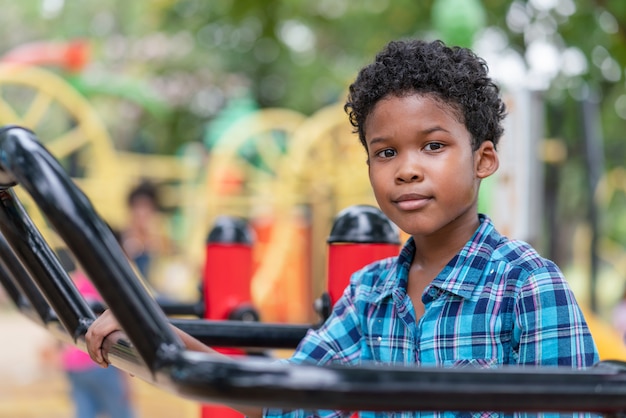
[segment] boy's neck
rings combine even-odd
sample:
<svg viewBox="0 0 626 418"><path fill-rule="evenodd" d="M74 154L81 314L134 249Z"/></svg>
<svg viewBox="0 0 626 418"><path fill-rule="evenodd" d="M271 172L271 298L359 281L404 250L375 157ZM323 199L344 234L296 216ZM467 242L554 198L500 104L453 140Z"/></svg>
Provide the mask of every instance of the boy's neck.
<svg viewBox="0 0 626 418"><path fill-rule="evenodd" d="M462 249L471 238L480 224L477 214L474 222L451 225L447 228L443 228L436 233L426 236L413 236L416 248L413 265L418 265L426 269L437 268L441 269Z"/></svg>

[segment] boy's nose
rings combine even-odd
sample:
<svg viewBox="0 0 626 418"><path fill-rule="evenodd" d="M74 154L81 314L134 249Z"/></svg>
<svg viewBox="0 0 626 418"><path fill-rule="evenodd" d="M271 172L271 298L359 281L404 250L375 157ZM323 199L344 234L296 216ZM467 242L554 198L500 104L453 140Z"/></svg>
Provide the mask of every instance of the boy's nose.
<svg viewBox="0 0 626 418"><path fill-rule="evenodd" d="M419 162L418 158L412 157L414 158L405 158L401 163L398 170L397 175L396 181L402 183L418 181L423 177L423 174Z"/></svg>
<svg viewBox="0 0 626 418"><path fill-rule="evenodd" d="M409 178L410 177L399 177L399 179L397 179L401 182L411 182L418 181L419 177L416 175L414 175Z"/></svg>

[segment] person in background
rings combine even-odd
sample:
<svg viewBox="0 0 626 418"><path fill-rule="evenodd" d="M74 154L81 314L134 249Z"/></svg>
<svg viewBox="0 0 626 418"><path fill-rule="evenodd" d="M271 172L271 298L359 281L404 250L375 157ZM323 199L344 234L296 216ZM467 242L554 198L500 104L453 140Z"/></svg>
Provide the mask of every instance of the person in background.
<svg viewBox="0 0 626 418"><path fill-rule="evenodd" d="M129 218L126 227L120 231L120 240L122 247L131 261L135 264L140 274L150 283L152 278L154 259L157 255L166 253L169 249L168 240L163 232L159 214L160 210L160 199L156 185L149 181L143 181L130 191L127 197L127 205Z"/></svg>

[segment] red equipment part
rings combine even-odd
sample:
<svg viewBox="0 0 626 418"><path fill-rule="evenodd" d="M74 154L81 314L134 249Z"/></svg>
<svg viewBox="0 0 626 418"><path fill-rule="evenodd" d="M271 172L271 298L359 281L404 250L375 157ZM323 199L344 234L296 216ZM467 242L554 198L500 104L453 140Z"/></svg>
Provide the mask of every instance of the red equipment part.
<svg viewBox="0 0 626 418"><path fill-rule="evenodd" d="M241 317L241 312L251 306L250 281L252 274L252 249L250 245L237 243L219 243L209 242L206 246L206 258L204 272L205 284L204 288L205 306L205 319L220 320L236 319L249 320L254 318Z"/></svg>
<svg viewBox="0 0 626 418"><path fill-rule="evenodd" d="M377 208L367 205L354 205L340 212L336 217L328 240L328 265L327 286L328 292L318 302L318 311L323 320L327 318L333 306L341 296L344 290L348 286L351 274L370 263L388 257L397 256L400 249L399 229Z"/></svg>
<svg viewBox="0 0 626 418"><path fill-rule="evenodd" d="M207 239L204 272L204 285L205 319L218 320L259 320L259 315L252 306L250 287L253 269L252 233L247 224L244 220L224 216L218 218ZM243 418L242 414L230 408L219 405L201 405L201 418ZM235 348L219 347L215 350L226 355L244 355L245 351Z"/></svg>
<svg viewBox="0 0 626 418"><path fill-rule="evenodd" d="M377 208L367 205L354 205L340 212L335 219L328 241L328 266L327 285L328 293L323 295L318 303L318 310L323 320L327 318L334 305L341 296L348 285L352 274L368 264L381 259L398 255L400 248L399 232L396 226ZM359 413L354 413L350 418L357 418Z"/></svg>
<svg viewBox="0 0 626 418"><path fill-rule="evenodd" d="M341 296L348 285L352 274L363 267L375 261L385 258L398 255L399 249L399 245L394 243L331 243L328 248L328 285L327 287L330 298L331 308Z"/></svg>

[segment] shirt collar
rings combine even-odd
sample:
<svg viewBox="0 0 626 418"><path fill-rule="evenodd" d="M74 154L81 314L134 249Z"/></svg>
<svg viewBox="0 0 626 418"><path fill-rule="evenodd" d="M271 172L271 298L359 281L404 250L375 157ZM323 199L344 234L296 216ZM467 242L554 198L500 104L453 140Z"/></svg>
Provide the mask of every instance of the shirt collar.
<svg viewBox="0 0 626 418"><path fill-rule="evenodd" d="M431 283L435 286L464 298L469 299L480 282L484 274L484 270L491 259L498 242L502 239L501 235L497 232L490 218L485 215L479 214L479 226L471 238L461 250L450 261Z"/></svg>
<svg viewBox="0 0 626 418"><path fill-rule="evenodd" d="M459 251L433 280L431 285L468 299L472 296L474 289L481 279L485 268L496 246L494 243L499 242L502 238L495 228L490 218L484 214L479 214L479 226L465 246ZM398 288L406 289L408 281L408 274L416 249L414 241L411 236L403 246L395 264L395 268L391 269L385 278L381 281L376 302L380 301L393 293Z"/></svg>
<svg viewBox="0 0 626 418"><path fill-rule="evenodd" d="M395 261L384 273L384 277L379 278L373 292L373 302L378 303L390 296L399 289L407 289L408 273L416 248L412 237L410 237L403 246L398 256Z"/></svg>

